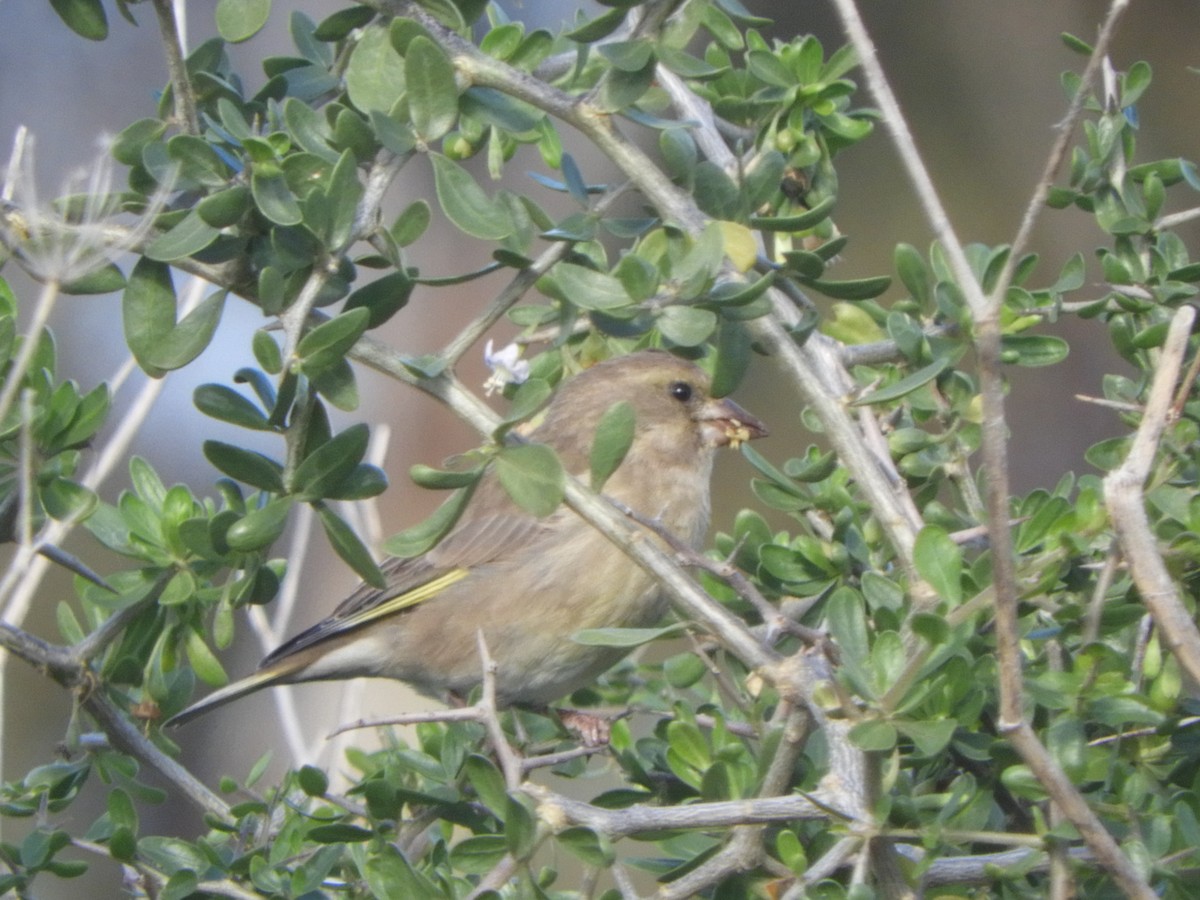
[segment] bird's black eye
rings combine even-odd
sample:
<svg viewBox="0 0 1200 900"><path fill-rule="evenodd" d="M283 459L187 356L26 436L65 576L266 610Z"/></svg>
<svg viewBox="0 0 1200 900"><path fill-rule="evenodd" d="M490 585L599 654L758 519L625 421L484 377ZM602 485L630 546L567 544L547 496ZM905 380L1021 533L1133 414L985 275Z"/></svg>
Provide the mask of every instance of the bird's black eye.
<svg viewBox="0 0 1200 900"><path fill-rule="evenodd" d="M691 399L693 392L692 386L688 383L683 381L674 381L669 386L669 393L673 398L682 402L686 402Z"/></svg>

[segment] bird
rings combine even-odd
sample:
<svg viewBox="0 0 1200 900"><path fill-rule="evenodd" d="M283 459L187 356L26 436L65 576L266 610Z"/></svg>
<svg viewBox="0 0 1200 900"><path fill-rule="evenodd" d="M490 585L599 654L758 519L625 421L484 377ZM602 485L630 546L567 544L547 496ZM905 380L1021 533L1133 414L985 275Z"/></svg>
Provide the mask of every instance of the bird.
<svg viewBox="0 0 1200 900"><path fill-rule="evenodd" d="M543 708L594 682L626 654L625 649L585 645L571 639L580 629L655 626L666 613L667 601L656 580L565 504L540 519L511 500L493 470L486 470L459 521L438 544L415 558L388 558L381 565L385 589L362 583L326 618L271 651L251 675L217 690L172 717L165 723L174 727L238 698L272 685L367 676L396 678L435 698L464 698L483 680L478 635L494 661L497 704ZM562 383L525 439L552 447L569 474L587 477L591 448L601 416L618 401L627 401L634 413L634 434L623 460L602 486L602 493L658 524L688 546L699 549L708 528L712 468L716 449L767 435L765 424L728 398L712 398L709 374L699 367L662 349L640 351L599 362Z"/></svg>

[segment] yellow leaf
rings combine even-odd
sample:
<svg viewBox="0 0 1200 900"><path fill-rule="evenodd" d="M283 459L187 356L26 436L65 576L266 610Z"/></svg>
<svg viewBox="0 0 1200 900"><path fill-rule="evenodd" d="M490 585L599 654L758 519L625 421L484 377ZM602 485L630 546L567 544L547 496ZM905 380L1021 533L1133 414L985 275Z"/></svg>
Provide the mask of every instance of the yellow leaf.
<svg viewBox="0 0 1200 900"><path fill-rule="evenodd" d="M728 221L721 221L717 223L721 231L725 254L737 269L741 272L746 272L752 268L757 258L758 248L754 233L751 229L739 223Z"/></svg>
<svg viewBox="0 0 1200 900"><path fill-rule="evenodd" d="M849 345L870 343L884 339L886 335L866 311L850 303L835 303L832 308L833 316L821 326L821 331L830 337Z"/></svg>

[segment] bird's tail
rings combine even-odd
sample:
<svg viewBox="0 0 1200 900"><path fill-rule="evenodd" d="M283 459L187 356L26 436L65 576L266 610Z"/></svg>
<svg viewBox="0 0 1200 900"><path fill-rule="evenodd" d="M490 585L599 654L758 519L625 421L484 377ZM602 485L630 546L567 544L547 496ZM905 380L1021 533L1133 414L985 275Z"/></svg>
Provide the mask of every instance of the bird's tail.
<svg viewBox="0 0 1200 900"><path fill-rule="evenodd" d="M229 702L271 685L287 683L295 667L289 666L269 666L215 691L166 720L163 727L176 727Z"/></svg>

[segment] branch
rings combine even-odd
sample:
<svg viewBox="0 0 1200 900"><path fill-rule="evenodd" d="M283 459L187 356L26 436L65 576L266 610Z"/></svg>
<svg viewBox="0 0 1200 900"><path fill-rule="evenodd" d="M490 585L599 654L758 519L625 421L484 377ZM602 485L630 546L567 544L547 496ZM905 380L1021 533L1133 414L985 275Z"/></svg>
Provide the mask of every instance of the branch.
<svg viewBox="0 0 1200 900"><path fill-rule="evenodd" d="M853 0L833 0L833 4L842 20L843 27L858 56L868 87L887 127L905 170L937 240L944 246L952 270L970 309L977 317L986 309L987 301L966 257L963 246L955 231L910 130L877 56L877 52Z"/></svg>
<svg viewBox="0 0 1200 900"><path fill-rule="evenodd" d="M783 823L800 819L825 819L829 814L827 808L803 796L791 795L776 797L692 804L687 806L667 807L639 804L619 809L607 809L561 795L542 785L527 783L524 790L539 803L539 818L545 821L560 821L583 825L615 838L667 829L721 828L741 825Z"/></svg>
<svg viewBox="0 0 1200 900"><path fill-rule="evenodd" d="M51 644L6 623L0 623L0 646L47 674L64 687L80 695L83 708L92 715L114 745L157 771L203 812L225 820L232 819L228 806L179 763L161 750L128 719L126 715L100 690L95 689L93 672L81 663L71 649Z"/></svg>
<svg viewBox="0 0 1200 900"><path fill-rule="evenodd" d="M1016 265L1028 244L1038 217L1045 208L1045 201L1056 173L1067 153L1070 141L1083 111L1088 90L1108 53L1119 22L1129 5L1130 0L1113 0L1099 34L1098 38L1064 118L1058 126L1058 135L1051 149L1041 176L1030 198L1017 233L991 296L993 305L999 306L1007 292Z"/></svg>
<svg viewBox="0 0 1200 900"><path fill-rule="evenodd" d="M179 127L189 134L196 135L200 134L200 125L193 92L171 0L153 0L153 7L157 18L166 55L174 105L175 118Z"/></svg>
<svg viewBox="0 0 1200 900"><path fill-rule="evenodd" d="M1139 593L1157 626L1163 642L1193 679L1200 680L1200 630L1184 605L1178 589L1164 562L1145 510L1143 486L1150 472L1164 431L1170 420L1173 396L1195 316L1194 307L1184 305L1177 311L1171 323L1139 428L1124 463L1104 479L1106 503L1120 545Z"/></svg>

